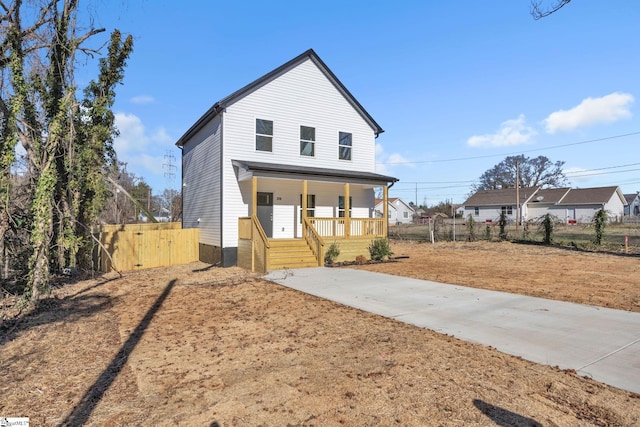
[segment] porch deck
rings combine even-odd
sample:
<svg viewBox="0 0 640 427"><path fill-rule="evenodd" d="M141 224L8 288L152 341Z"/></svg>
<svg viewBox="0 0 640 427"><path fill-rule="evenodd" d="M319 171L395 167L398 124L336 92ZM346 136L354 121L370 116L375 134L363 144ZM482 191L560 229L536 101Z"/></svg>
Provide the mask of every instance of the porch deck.
<svg viewBox="0 0 640 427"><path fill-rule="evenodd" d="M337 243L341 252L336 261L345 261L354 260L359 254L368 258L368 248L373 240L385 236L384 222L382 218L305 218L303 225L303 237L291 239L279 239L267 238L256 216L252 217L239 218L238 266L258 272L266 272L272 270L290 268L300 268L324 265L324 254L329 245Z"/></svg>

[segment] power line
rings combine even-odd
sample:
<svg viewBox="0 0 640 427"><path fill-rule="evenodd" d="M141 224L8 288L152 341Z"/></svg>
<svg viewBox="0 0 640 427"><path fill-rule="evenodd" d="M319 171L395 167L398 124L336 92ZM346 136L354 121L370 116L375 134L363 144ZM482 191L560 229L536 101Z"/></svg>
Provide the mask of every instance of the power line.
<svg viewBox="0 0 640 427"><path fill-rule="evenodd" d="M482 159L486 158L501 157L548 150L568 147L587 144L597 142L599 142L636 135L640 135L640 131L596 139L547 147L520 151L507 153L478 156L447 159L416 161L390 162L376 162L376 164L387 165L415 164L434 163L440 163L461 161Z"/></svg>

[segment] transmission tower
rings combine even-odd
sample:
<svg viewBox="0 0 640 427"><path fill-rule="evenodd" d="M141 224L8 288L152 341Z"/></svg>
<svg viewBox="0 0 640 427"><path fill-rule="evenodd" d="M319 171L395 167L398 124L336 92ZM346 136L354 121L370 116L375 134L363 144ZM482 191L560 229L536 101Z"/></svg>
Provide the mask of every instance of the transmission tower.
<svg viewBox="0 0 640 427"><path fill-rule="evenodd" d="M174 189L174 185L176 174L177 167L175 164L176 160L174 155L172 151L166 150L164 157L164 161L163 165L164 175L166 182L166 187L169 192L169 199L167 202L167 207L169 215L169 220L172 221L174 220L173 215L174 210L173 207L173 201L175 192Z"/></svg>

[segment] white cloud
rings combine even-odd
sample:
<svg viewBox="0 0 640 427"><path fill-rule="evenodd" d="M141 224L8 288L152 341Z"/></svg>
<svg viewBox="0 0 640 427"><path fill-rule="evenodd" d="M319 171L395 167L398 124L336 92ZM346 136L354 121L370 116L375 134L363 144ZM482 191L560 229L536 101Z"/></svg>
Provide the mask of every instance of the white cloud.
<svg viewBox="0 0 640 427"><path fill-rule="evenodd" d="M151 96L145 95L139 95L130 99L130 102L134 104L141 105L150 104L155 102L155 98Z"/></svg>
<svg viewBox="0 0 640 427"><path fill-rule="evenodd" d="M577 106L568 110L561 110L551 113L544 121L548 133L553 134L557 132L570 131L580 127L590 126L601 123L610 123L625 119L631 118L632 114L628 107L634 102L634 98L631 94L625 93L616 92L599 98L586 98Z"/></svg>
<svg viewBox="0 0 640 427"><path fill-rule="evenodd" d="M144 178L147 183L151 185L154 193L160 193L167 185L163 165L168 162L165 156L168 151L173 153L175 157L179 156L173 141L164 128L160 128L149 131L142 122L140 118L133 114L115 113L115 124L120 134L114 141L114 148L120 161L127 163L127 169L135 174ZM175 185L180 176L179 159L173 164L179 168L173 171L176 175L173 184Z"/></svg>
<svg viewBox="0 0 640 427"><path fill-rule="evenodd" d="M467 141L467 145L474 147L498 147L522 145L531 143L532 138L538 133L535 130L526 124L526 120L524 115L520 114L517 119L512 119L501 123L499 130L492 134L477 135L470 137Z"/></svg>
<svg viewBox="0 0 640 427"><path fill-rule="evenodd" d="M376 172L380 174L384 174L388 175L392 173L391 170L396 166L411 167L415 167L410 161L398 153L387 154L383 147L380 143L376 143L375 147L376 163Z"/></svg>

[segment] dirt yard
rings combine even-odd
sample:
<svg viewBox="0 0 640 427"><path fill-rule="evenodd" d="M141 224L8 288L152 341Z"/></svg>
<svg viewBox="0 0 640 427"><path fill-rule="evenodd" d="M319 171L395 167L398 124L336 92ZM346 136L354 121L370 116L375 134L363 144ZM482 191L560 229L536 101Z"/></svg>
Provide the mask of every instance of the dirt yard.
<svg viewBox="0 0 640 427"><path fill-rule="evenodd" d="M63 286L36 311L11 319L10 300L4 299L0 332L0 417L29 416L33 426L76 425L126 426L136 425L235 426L372 426L482 425L525 426L640 425L640 397L555 368L534 364L487 348L342 306L278 286L239 269L211 268L198 263L185 266L128 273L122 279L114 274ZM520 245L486 244L435 245L393 244L396 255L410 255L410 259L365 268L465 285L489 287L562 299L580 298L585 302L638 311L638 297L629 280L640 268L637 258L588 254Z"/></svg>

